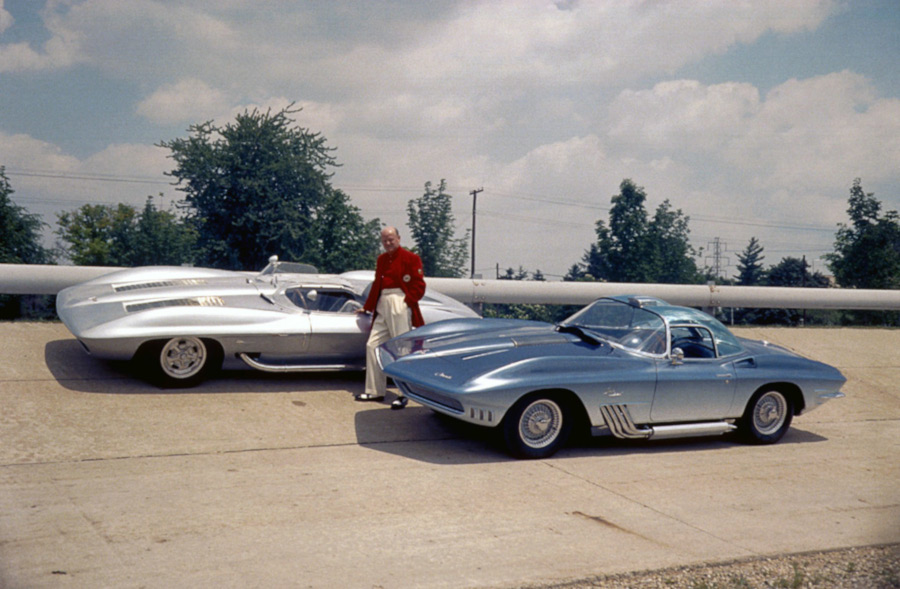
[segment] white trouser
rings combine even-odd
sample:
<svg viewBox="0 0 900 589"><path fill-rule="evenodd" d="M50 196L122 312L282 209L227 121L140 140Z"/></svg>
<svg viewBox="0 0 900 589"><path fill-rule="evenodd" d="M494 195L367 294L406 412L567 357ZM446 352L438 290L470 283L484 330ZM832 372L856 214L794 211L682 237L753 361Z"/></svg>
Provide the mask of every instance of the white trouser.
<svg viewBox="0 0 900 589"><path fill-rule="evenodd" d="M366 370L365 393L379 397L385 396L386 378L378 363L375 353L378 346L395 336L408 332L411 328L411 313L405 301L405 295L401 289L386 289L382 291L376 306L376 314L367 343L366 356Z"/></svg>

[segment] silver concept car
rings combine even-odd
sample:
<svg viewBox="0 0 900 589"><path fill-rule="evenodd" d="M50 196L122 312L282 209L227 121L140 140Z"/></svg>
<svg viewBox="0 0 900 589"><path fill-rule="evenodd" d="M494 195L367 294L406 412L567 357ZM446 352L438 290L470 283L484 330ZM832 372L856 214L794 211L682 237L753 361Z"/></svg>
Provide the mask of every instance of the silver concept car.
<svg viewBox="0 0 900 589"><path fill-rule="evenodd" d="M510 451L518 457L535 458L550 456L564 444L574 426L595 434L630 439L653 439L723 434L734 430L750 443L776 443L787 431L794 416L809 412L830 399L844 397L840 391L845 379L837 369L770 344L736 337L717 320L701 311L672 305L650 297L613 297L597 300L558 325L538 322L494 319L448 321L424 327L390 340L379 348L379 357L385 371L408 397L440 413L474 424L499 428Z"/></svg>
<svg viewBox="0 0 900 589"><path fill-rule="evenodd" d="M258 274L188 267L144 267L114 272L61 291L57 298L57 312L64 323L91 356L114 360L134 360L141 375L163 387L193 387L223 365L230 367L247 366L269 372L352 370L365 368L365 345L372 317L355 312L362 307L375 273L363 271L334 275L321 275L312 266L273 260ZM427 324L450 318L479 318L476 313L456 300L428 290L420 305Z"/></svg>

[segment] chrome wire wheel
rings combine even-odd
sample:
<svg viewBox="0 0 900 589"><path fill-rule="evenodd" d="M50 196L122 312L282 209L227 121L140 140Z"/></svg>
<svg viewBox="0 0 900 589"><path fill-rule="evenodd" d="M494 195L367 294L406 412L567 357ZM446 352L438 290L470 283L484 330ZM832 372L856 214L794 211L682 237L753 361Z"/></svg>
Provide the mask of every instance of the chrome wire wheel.
<svg viewBox="0 0 900 589"><path fill-rule="evenodd" d="M526 406L518 422L519 435L524 445L534 449L541 449L551 445L559 436L562 430L563 418L562 408L554 401L549 399L539 399Z"/></svg>
<svg viewBox="0 0 900 589"><path fill-rule="evenodd" d="M752 418L754 428L763 436L770 436L778 432L783 426L787 417L788 411L788 403L784 395L778 391L770 391L761 396L757 401L753 409Z"/></svg>
<svg viewBox="0 0 900 589"><path fill-rule="evenodd" d="M160 366L163 372L167 377L178 380L189 379L196 376L202 372L207 360L207 348L200 338L190 337L182 337L169 340L163 347L160 353Z"/></svg>
<svg viewBox="0 0 900 589"><path fill-rule="evenodd" d="M791 399L786 391L776 388L759 390L751 399L746 408L744 415L737 424L743 438L750 443L761 444L769 444L774 443L781 439L790 427L794 411Z"/></svg>

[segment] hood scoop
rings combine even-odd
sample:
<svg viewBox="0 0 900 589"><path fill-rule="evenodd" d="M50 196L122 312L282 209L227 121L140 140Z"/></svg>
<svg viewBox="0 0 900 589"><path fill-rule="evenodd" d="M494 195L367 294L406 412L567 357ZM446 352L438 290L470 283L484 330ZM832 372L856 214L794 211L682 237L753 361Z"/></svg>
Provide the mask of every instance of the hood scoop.
<svg viewBox="0 0 900 589"><path fill-rule="evenodd" d="M518 335L510 338L515 347L522 347L543 345L567 343L569 339L557 333L538 333L526 335Z"/></svg>
<svg viewBox="0 0 900 589"><path fill-rule="evenodd" d="M124 292L149 289L183 286L197 286L204 285L209 282L205 279L177 279L173 280L166 280L129 283L113 285L114 292Z"/></svg>

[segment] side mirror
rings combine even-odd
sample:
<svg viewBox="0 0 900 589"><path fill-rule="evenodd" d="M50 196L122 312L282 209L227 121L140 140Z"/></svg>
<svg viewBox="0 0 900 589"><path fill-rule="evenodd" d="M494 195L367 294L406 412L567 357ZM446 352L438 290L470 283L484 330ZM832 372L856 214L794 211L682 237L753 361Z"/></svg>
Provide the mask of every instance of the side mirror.
<svg viewBox="0 0 900 589"><path fill-rule="evenodd" d="M317 290L313 289L311 290L310 290L306 293L306 297L309 301L313 302L317 301L318 297L318 293Z"/></svg>
<svg viewBox="0 0 900 589"><path fill-rule="evenodd" d="M684 362L684 351L680 347L672 348L671 356L671 360L672 365L682 365Z"/></svg>

